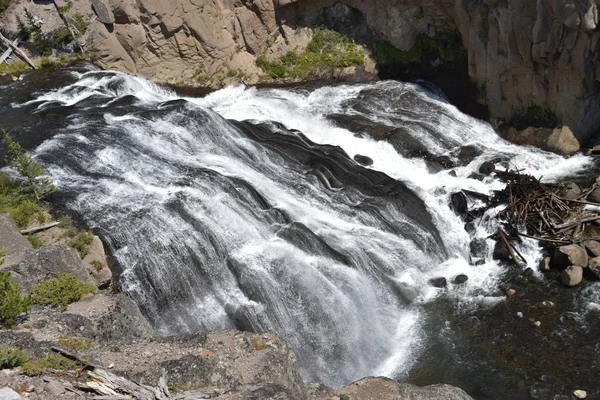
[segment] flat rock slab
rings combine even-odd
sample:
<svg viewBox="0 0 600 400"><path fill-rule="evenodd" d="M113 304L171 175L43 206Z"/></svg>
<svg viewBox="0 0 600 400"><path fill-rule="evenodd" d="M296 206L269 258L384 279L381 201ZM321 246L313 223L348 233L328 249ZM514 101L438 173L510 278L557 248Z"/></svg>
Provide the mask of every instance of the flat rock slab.
<svg viewBox="0 0 600 400"><path fill-rule="evenodd" d="M422 400L474 400L468 394L461 389L450 385L433 385L424 387L420 387L409 384L402 384L386 378L365 378L336 391L335 396L341 399L352 400L395 400L399 399Z"/></svg>
<svg viewBox="0 0 600 400"><path fill-rule="evenodd" d="M30 243L24 236L20 234L20 231L12 219L9 214L0 214L0 250L4 250L6 252L5 257L5 267L18 261L20 257L25 251L33 249L32 245Z"/></svg>
<svg viewBox="0 0 600 400"><path fill-rule="evenodd" d="M32 249L25 252L21 261L5 269L13 272L11 278L20 284L23 291L30 291L33 285L37 284L45 280L55 278L54 274L58 272L71 273L78 279L84 282L95 283L84 266L76 250L67 246L43 246L38 249Z"/></svg>

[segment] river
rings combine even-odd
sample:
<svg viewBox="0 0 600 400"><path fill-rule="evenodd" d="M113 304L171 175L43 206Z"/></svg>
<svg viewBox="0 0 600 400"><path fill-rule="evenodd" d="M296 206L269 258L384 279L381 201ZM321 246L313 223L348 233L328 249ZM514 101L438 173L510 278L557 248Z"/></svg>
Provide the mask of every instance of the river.
<svg viewBox="0 0 600 400"><path fill-rule="evenodd" d="M445 379L485 398L510 398L497 392L513 384L515 398L532 391L495 366L496 360L465 354L468 344L452 322L498 306L507 300L499 288L506 276L506 266L492 259L493 240L487 237L496 230L495 210L487 212L468 233L464 222L450 207L450 195L464 188L486 194L503 187L502 182L477 173L482 162L494 161L499 168L517 168L550 181L589 173L595 160L578 154L569 158L505 142L488 124L461 113L431 86L396 81L315 87L272 88L230 87L202 96L181 95L175 90L127 74L99 70L88 64L25 76L24 80L0 85L1 122L45 167L59 189L51 200L57 210L74 215L103 238L119 267L121 290L133 297L159 332L169 334L232 328L274 332L284 337L297 353L304 378L338 387L366 376L382 375L404 380L418 375L423 382ZM598 317L599 291L597 282L576 293L577 304L572 306L582 328ZM542 252L534 242L524 241L519 248L534 269ZM447 289L434 288L429 279L446 277ZM456 371L441 377L438 362ZM476 385L473 375L480 369L485 385ZM453 283L458 274L468 275L466 284ZM451 344L440 351L433 343ZM472 253L474 241L482 245Z"/></svg>

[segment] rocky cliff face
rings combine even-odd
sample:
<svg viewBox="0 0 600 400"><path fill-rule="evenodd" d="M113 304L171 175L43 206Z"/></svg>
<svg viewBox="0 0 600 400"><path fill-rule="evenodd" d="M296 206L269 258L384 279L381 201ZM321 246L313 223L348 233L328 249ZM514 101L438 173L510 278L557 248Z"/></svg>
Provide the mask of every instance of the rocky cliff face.
<svg viewBox="0 0 600 400"><path fill-rule="evenodd" d="M87 37L87 48L94 53L100 65L143 75L158 81L179 84L202 84L229 83L241 80L248 83L259 82L265 74L254 62L259 55L276 58L290 50L303 51L312 36L311 26L323 22L323 10L342 3L352 7L328 15L334 18L348 12L360 14L377 40L386 40L400 50L409 51L420 33L435 37L441 32L459 31L468 53L468 73L479 89L478 101L488 106L492 117L509 122L516 116L534 110L555 114L558 122L569 126L580 140L590 139L600 128L600 31L597 27L599 0L377 0L371 1L347 0L175 0L167 3L157 0L97 0L108 5L115 17L103 12L102 21L114 19L114 23L102 24L99 19L90 25ZM352 76L356 71L350 69L344 76Z"/></svg>

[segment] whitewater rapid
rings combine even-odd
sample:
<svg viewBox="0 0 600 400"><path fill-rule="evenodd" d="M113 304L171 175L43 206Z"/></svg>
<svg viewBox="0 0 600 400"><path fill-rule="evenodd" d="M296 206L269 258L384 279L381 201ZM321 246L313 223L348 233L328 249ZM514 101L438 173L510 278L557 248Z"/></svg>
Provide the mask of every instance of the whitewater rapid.
<svg viewBox="0 0 600 400"><path fill-rule="evenodd" d="M494 160L503 168L516 168L550 180L585 169L592 161L584 156L563 157L532 148L514 146L497 136L490 125L459 112L440 95L413 84L390 81L309 89L258 89L241 86L225 88L202 98L182 97L170 90L122 73L94 71L76 74L76 83L12 106L33 109L35 114L65 108L72 111L57 130L36 149L36 157L46 166L67 208L80 214L89 226L104 236L121 268L121 288L139 303L159 331L167 334L236 327L278 333L296 350L305 378L337 386L371 375L399 376L407 372L431 334L422 329L423 305L442 292L428 284L429 278L446 277L463 304L500 301L497 285L504 271L491 257L492 241L487 238L496 227L491 210L469 235L462 220L449 207L451 193L467 189L487 194L502 187L501 182L475 174L482 162ZM365 121L382 131L398 128L428 149L432 156L443 156L455 163L451 169L435 168L423 158L403 155L393 144L337 122L341 117ZM470 257L470 243L474 240L488 241L484 264L475 266ZM526 240L519 248L533 267L540 254L536 244ZM458 150L469 147L475 154L468 162L459 162ZM358 154L374 160L370 167L362 167L351 159ZM453 285L452 280L458 274L469 275L467 285Z"/></svg>

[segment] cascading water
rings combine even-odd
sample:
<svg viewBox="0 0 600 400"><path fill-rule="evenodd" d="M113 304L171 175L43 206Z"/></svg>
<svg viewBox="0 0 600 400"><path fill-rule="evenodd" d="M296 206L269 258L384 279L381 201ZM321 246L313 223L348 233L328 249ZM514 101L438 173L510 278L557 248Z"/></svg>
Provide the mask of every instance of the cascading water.
<svg viewBox="0 0 600 400"><path fill-rule="evenodd" d="M449 195L463 188L486 193L501 187L501 182L475 176L479 165L490 159L550 179L585 168L591 161L583 156L565 158L532 148L514 147L497 136L489 125L460 113L440 95L416 85L390 81L373 84L301 89L263 89L230 87L201 98L182 98L145 80L114 72L75 73L76 82L60 89L37 94L33 100L13 103L12 109L32 110L33 115L65 115L52 134L35 152L59 187L60 201L104 237L122 270L120 286L138 302L160 332L167 334L236 327L261 331L272 331L284 337L297 352L305 378L338 386L369 375L398 376L408 371L429 336L421 325L423 309L419 306L435 298L440 291L427 285L429 278L467 273L469 285L460 289L462 302L482 296L493 302L501 269L485 249L484 265L471 265L469 245L473 239L484 241L494 227L491 211L469 236L462 220L449 209ZM533 242L523 242L521 250L534 263L539 252ZM374 164L365 168L351 159L358 154L371 158ZM439 167L443 162L452 164L451 170Z"/></svg>

